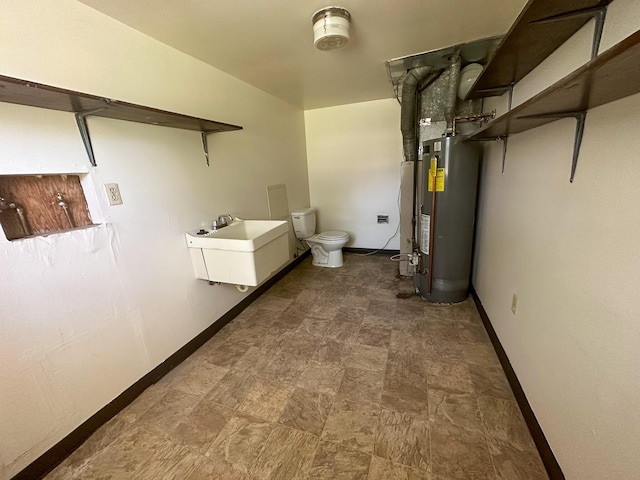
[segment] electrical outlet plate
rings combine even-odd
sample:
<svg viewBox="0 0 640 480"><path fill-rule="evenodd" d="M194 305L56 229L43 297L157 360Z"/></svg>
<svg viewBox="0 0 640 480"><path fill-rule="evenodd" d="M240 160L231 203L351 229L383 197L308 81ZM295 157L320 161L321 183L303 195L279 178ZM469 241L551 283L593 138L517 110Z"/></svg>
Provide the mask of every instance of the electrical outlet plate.
<svg viewBox="0 0 640 480"><path fill-rule="evenodd" d="M122 198L120 192L118 184L114 183L107 183L109 184L104 184L105 190L109 203L111 206L123 204Z"/></svg>
<svg viewBox="0 0 640 480"><path fill-rule="evenodd" d="M512 314L515 316L517 312L518 300L518 298L517 294L514 293L512 297L511 310Z"/></svg>

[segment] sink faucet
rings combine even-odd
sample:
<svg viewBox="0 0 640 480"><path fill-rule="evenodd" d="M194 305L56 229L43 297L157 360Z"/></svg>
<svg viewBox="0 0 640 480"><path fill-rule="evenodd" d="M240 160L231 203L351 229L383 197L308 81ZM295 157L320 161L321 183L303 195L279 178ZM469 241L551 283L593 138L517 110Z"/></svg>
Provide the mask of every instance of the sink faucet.
<svg viewBox="0 0 640 480"><path fill-rule="evenodd" d="M218 220L219 227L226 226L233 222L233 218L231 214L223 214L219 215Z"/></svg>
<svg viewBox="0 0 640 480"><path fill-rule="evenodd" d="M233 222L233 218L231 214L220 214L217 220L213 220L212 223L212 229L215 230L222 228L228 225L232 222Z"/></svg>

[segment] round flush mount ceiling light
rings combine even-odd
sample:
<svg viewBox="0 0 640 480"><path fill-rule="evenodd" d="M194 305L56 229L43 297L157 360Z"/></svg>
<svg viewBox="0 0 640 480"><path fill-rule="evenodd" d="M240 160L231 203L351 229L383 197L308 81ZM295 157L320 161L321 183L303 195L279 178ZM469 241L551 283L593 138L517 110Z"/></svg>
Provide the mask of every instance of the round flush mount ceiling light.
<svg viewBox="0 0 640 480"><path fill-rule="evenodd" d="M321 50L335 50L343 47L347 45L350 39L349 32L351 14L345 8L332 6L326 7L314 13L312 19L314 38L314 45Z"/></svg>

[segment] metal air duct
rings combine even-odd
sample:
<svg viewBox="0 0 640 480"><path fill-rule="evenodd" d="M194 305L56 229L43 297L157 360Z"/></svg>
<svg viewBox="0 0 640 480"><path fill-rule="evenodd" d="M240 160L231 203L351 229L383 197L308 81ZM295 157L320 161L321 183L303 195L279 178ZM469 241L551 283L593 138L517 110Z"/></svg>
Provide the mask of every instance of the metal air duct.
<svg viewBox="0 0 640 480"><path fill-rule="evenodd" d="M418 84L434 71L433 67L428 66L411 69L406 75L403 82L401 102L401 129L403 140L403 146L405 161L417 161L417 156L416 112L417 96L416 98Z"/></svg>

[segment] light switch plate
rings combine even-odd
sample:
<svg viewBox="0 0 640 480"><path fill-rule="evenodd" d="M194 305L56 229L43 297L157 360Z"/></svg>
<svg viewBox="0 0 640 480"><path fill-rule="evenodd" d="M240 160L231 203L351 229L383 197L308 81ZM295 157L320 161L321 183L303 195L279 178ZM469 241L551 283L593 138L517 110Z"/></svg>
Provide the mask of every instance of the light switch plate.
<svg viewBox="0 0 640 480"><path fill-rule="evenodd" d="M119 205L124 204L120 192L119 187L117 183L109 183L104 185L105 189L108 200L110 205L114 206L115 205Z"/></svg>

